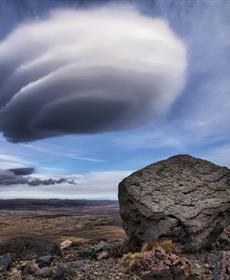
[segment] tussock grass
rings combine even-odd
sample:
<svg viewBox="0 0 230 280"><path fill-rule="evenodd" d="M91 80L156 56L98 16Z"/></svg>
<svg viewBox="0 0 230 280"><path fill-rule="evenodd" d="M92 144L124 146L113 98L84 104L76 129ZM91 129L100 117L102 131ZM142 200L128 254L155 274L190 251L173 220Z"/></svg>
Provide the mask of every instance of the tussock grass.
<svg viewBox="0 0 230 280"><path fill-rule="evenodd" d="M149 251L156 248L163 248L167 254L169 253L180 254L180 252L179 250L172 241L173 240L158 240L160 241L156 241L149 243L145 243L142 245L141 252Z"/></svg>
<svg viewBox="0 0 230 280"><path fill-rule="evenodd" d="M160 240L155 242L147 243L148 242L144 243L143 244L139 252L129 252L125 254L119 259L118 264L119 268L125 272L129 272L133 270L138 262L144 257L146 252L151 251L155 249L162 249L164 250L166 254L173 254L180 255L180 252L176 247L172 241L173 240Z"/></svg>

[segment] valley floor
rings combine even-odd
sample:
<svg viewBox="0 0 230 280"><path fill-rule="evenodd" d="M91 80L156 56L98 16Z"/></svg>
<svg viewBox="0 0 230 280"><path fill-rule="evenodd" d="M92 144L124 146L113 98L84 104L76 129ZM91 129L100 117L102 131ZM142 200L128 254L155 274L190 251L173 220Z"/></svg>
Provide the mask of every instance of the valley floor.
<svg viewBox="0 0 230 280"><path fill-rule="evenodd" d="M87 242L91 240L98 240L107 239L105 240L119 239L124 237L124 232L122 228L121 221L119 214L119 207L117 203L113 202L106 202L95 204L81 203L81 205L68 205L61 201L50 205L41 204L36 201L30 201L28 205L26 201L23 205L11 205L7 207L9 209L0 209L0 239L12 237L16 235L32 234L40 235L59 242L67 239L75 241Z"/></svg>

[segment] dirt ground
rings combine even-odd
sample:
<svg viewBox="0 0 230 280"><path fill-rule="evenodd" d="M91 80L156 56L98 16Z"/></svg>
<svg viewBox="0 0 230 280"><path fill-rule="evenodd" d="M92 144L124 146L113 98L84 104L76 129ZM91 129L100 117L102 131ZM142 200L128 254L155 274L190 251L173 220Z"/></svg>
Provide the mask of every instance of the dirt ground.
<svg viewBox="0 0 230 280"><path fill-rule="evenodd" d="M14 209L0 210L0 239L12 237L17 235L32 234L44 236L49 238L58 242L68 239L73 241L86 242L90 240L110 240L119 239L124 237L124 232L122 228L118 205L114 204L109 204L105 205L93 205L68 207L37 209Z"/></svg>

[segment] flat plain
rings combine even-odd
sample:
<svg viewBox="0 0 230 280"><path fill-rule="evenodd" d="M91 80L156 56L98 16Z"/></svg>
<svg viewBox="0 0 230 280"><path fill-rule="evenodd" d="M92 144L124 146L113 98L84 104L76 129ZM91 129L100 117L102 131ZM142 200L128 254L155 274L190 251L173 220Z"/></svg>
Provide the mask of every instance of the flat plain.
<svg viewBox="0 0 230 280"><path fill-rule="evenodd" d="M91 241L120 239L124 237L124 232L122 228L121 221L119 214L119 207L118 202L112 201L63 200L0 200L0 240L3 239L20 235L37 235L46 237L59 243L64 240L68 239L77 243L82 243Z"/></svg>

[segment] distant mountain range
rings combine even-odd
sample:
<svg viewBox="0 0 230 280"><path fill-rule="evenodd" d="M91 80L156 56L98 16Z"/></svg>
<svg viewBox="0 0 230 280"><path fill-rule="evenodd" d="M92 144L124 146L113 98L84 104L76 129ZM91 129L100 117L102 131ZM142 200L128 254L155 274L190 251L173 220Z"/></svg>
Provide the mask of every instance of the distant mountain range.
<svg viewBox="0 0 230 280"><path fill-rule="evenodd" d="M1 200L0 198L0 210L35 210L39 209L40 210L47 208L72 208L82 206L103 206L112 205L116 206L118 205L118 201L103 200L83 200L53 199L17 199Z"/></svg>

